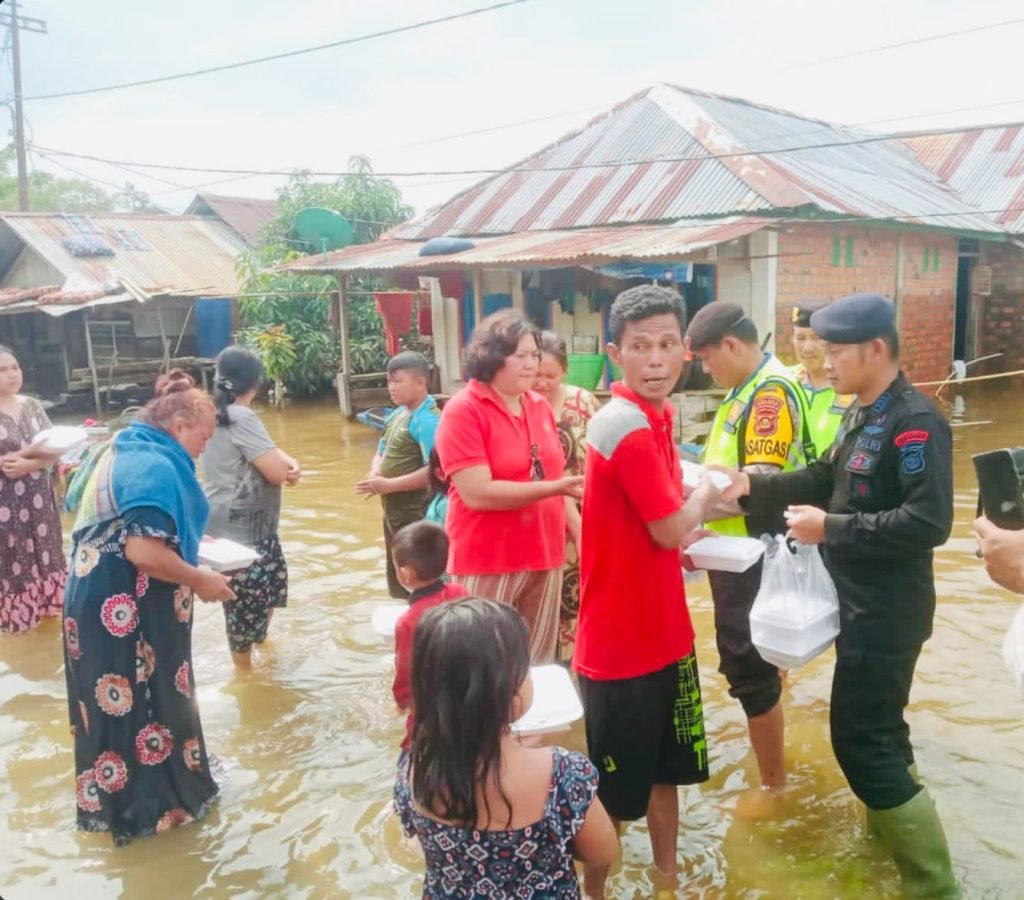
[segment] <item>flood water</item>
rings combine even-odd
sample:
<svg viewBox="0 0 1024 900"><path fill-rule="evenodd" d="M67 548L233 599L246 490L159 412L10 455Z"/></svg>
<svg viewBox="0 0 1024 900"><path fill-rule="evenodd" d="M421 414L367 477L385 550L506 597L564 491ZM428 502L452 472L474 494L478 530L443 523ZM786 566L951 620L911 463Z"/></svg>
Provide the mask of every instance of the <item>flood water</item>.
<svg viewBox="0 0 1024 900"><path fill-rule="evenodd" d="M273 437L304 464L303 483L285 492L282 536L292 578L289 607L276 613L270 639L251 674L236 674L229 659L220 608L199 603L194 624L195 674L208 749L222 759L228 780L213 814L198 824L114 850L108 836L78 833L74 826L74 774L63 679L59 621L51 621L27 636L0 636L0 895L6 900L29 898L410 898L419 896L420 866L415 849L403 841L390 807L392 776L403 727L391 701L392 650L370 630L370 612L386 594L379 506L352 493L374 452L375 434L361 425L342 422L334 403L262 412ZM1002 666L1001 641L1020 599L992 585L975 556L969 529L976 503L970 453L1024 442L1024 393L963 388L964 408L953 420L988 423L956 428L956 523L953 537L938 555L935 635L921 656L909 716L921 774L937 801L966 898L1024 898L1024 704ZM682 789L680 853L686 872L679 898L838 898L899 896L896 869L861 838L859 809L833 758L828 741L827 710L832 654L790 674L785 697L792 782L781 819L751 824L735 819L730 810L755 773L739 705L728 697L717 667L709 593L703 575L687 584L697 635L713 776L705 786ZM650 853L642 823L625 833L625 863L613 873L610 897L648 897ZM581 726L559 741L584 750Z"/></svg>

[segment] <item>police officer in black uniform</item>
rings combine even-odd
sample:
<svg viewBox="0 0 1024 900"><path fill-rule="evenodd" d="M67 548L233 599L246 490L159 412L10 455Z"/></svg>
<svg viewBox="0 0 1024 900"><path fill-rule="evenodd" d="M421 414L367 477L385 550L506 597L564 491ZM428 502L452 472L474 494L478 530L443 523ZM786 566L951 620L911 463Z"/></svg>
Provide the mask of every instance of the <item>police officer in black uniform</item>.
<svg viewBox="0 0 1024 900"><path fill-rule="evenodd" d="M835 755L854 793L867 807L869 831L882 842L895 858L907 897L952 898L959 896L945 836L932 799L919 783L904 713L920 648L931 635L935 602L933 550L947 540L953 519L951 429L933 402L911 385L900 369L894 305L887 297L856 293L812 314L810 327L828 343L826 369L837 391L858 396L843 418L835 443L824 457L801 471L773 474L730 473L734 483L724 496L738 500L749 515L765 516L784 508L791 537L804 543L820 544L839 597L841 621L831 699L831 736Z"/></svg>

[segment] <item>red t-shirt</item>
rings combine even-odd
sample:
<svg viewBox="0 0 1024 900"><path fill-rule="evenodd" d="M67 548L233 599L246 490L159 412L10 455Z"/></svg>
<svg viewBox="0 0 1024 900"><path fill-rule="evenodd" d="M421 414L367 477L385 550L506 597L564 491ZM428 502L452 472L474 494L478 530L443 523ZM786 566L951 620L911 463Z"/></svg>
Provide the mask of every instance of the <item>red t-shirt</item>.
<svg viewBox="0 0 1024 900"><path fill-rule="evenodd" d="M522 396L523 415L514 416L490 385L473 380L445 404L436 435L436 446L444 472L449 478L462 469L487 464L495 481L532 481L531 447L536 446L545 481L563 477L564 456L551 407L542 396L531 391ZM461 576L550 570L565 564L566 530L564 497L556 496L512 510L475 510L468 507L452 484L445 526L450 543L448 572Z"/></svg>
<svg viewBox="0 0 1024 900"><path fill-rule="evenodd" d="M612 386L613 399L590 420L587 433L588 447L582 517L580 576L580 604L574 659L574 670L594 680L626 679L657 671L691 653L694 631L686 603L679 548L663 549L652 538L646 524L672 514L683 506L681 468L673 440L671 406L659 411L618 382Z"/></svg>
<svg viewBox="0 0 1024 900"><path fill-rule="evenodd" d="M446 583L439 581L431 585L414 591L410 599L410 608L397 620L395 632L395 676L392 688L394 699L400 709L409 709L412 704L411 670L414 630L420 618L430 609L444 602L469 596L465 588L457 583ZM409 749L414 718L410 712L406 721L406 734L402 743L402 749Z"/></svg>

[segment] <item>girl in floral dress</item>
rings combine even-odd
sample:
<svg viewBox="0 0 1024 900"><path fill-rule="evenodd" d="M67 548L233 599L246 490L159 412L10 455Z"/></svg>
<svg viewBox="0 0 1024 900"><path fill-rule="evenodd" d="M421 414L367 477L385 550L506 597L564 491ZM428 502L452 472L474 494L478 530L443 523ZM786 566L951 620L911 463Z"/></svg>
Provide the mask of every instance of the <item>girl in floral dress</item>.
<svg viewBox="0 0 1024 900"><path fill-rule="evenodd" d="M197 707L191 653L193 591L208 602L233 598L226 576L197 567L198 548L209 510L195 475L194 460L214 430L214 405L186 374L174 371L158 380L157 393L136 421L119 433L88 472L73 536L72 567L64 604L65 671L75 755L78 828L88 831L110 831L116 845L198 819L206 813L216 794Z"/></svg>
<svg viewBox="0 0 1024 900"><path fill-rule="evenodd" d="M592 866L610 865L619 847L615 829L597 794L598 772L584 755L558 747L530 747L513 735L509 725L528 710L533 700L528 629L522 616L510 605L473 598L446 602L426 612L414 629L412 665L412 700L415 713L410 754L400 760L394 793L395 805L405 834L419 838L426 861L423 898L479 897L556 898L571 900L581 897L573 856Z"/></svg>
<svg viewBox="0 0 1024 900"><path fill-rule="evenodd" d="M582 388L564 382L569 367L565 341L553 332L544 331L540 338L541 359L532 389L547 399L554 413L565 458L565 474L580 476L585 474L586 452L586 434L589 421L601 406L595 395ZM560 614L559 641L560 659L571 660L573 654L579 605L579 566L578 547L580 518L579 507L576 501L569 499L567 503L567 528L570 538L567 548L567 558L563 577Z"/></svg>
<svg viewBox="0 0 1024 900"><path fill-rule="evenodd" d="M53 482L48 470L57 457L30 446L33 436L51 426L43 408L37 400L19 395L23 382L21 370L12 351L0 345L0 632L22 632L34 628L44 618L59 615L66 575L61 528Z"/></svg>

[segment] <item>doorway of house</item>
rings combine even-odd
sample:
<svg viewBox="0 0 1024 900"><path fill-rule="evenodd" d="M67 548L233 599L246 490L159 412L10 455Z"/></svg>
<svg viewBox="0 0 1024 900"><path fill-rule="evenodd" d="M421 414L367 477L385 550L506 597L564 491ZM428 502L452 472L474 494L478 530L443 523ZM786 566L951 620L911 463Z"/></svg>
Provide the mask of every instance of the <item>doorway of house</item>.
<svg viewBox="0 0 1024 900"><path fill-rule="evenodd" d="M958 249L958 263L955 299L953 359L969 361L976 356L976 317L972 302L972 273L980 255L980 242L976 239L960 239Z"/></svg>

